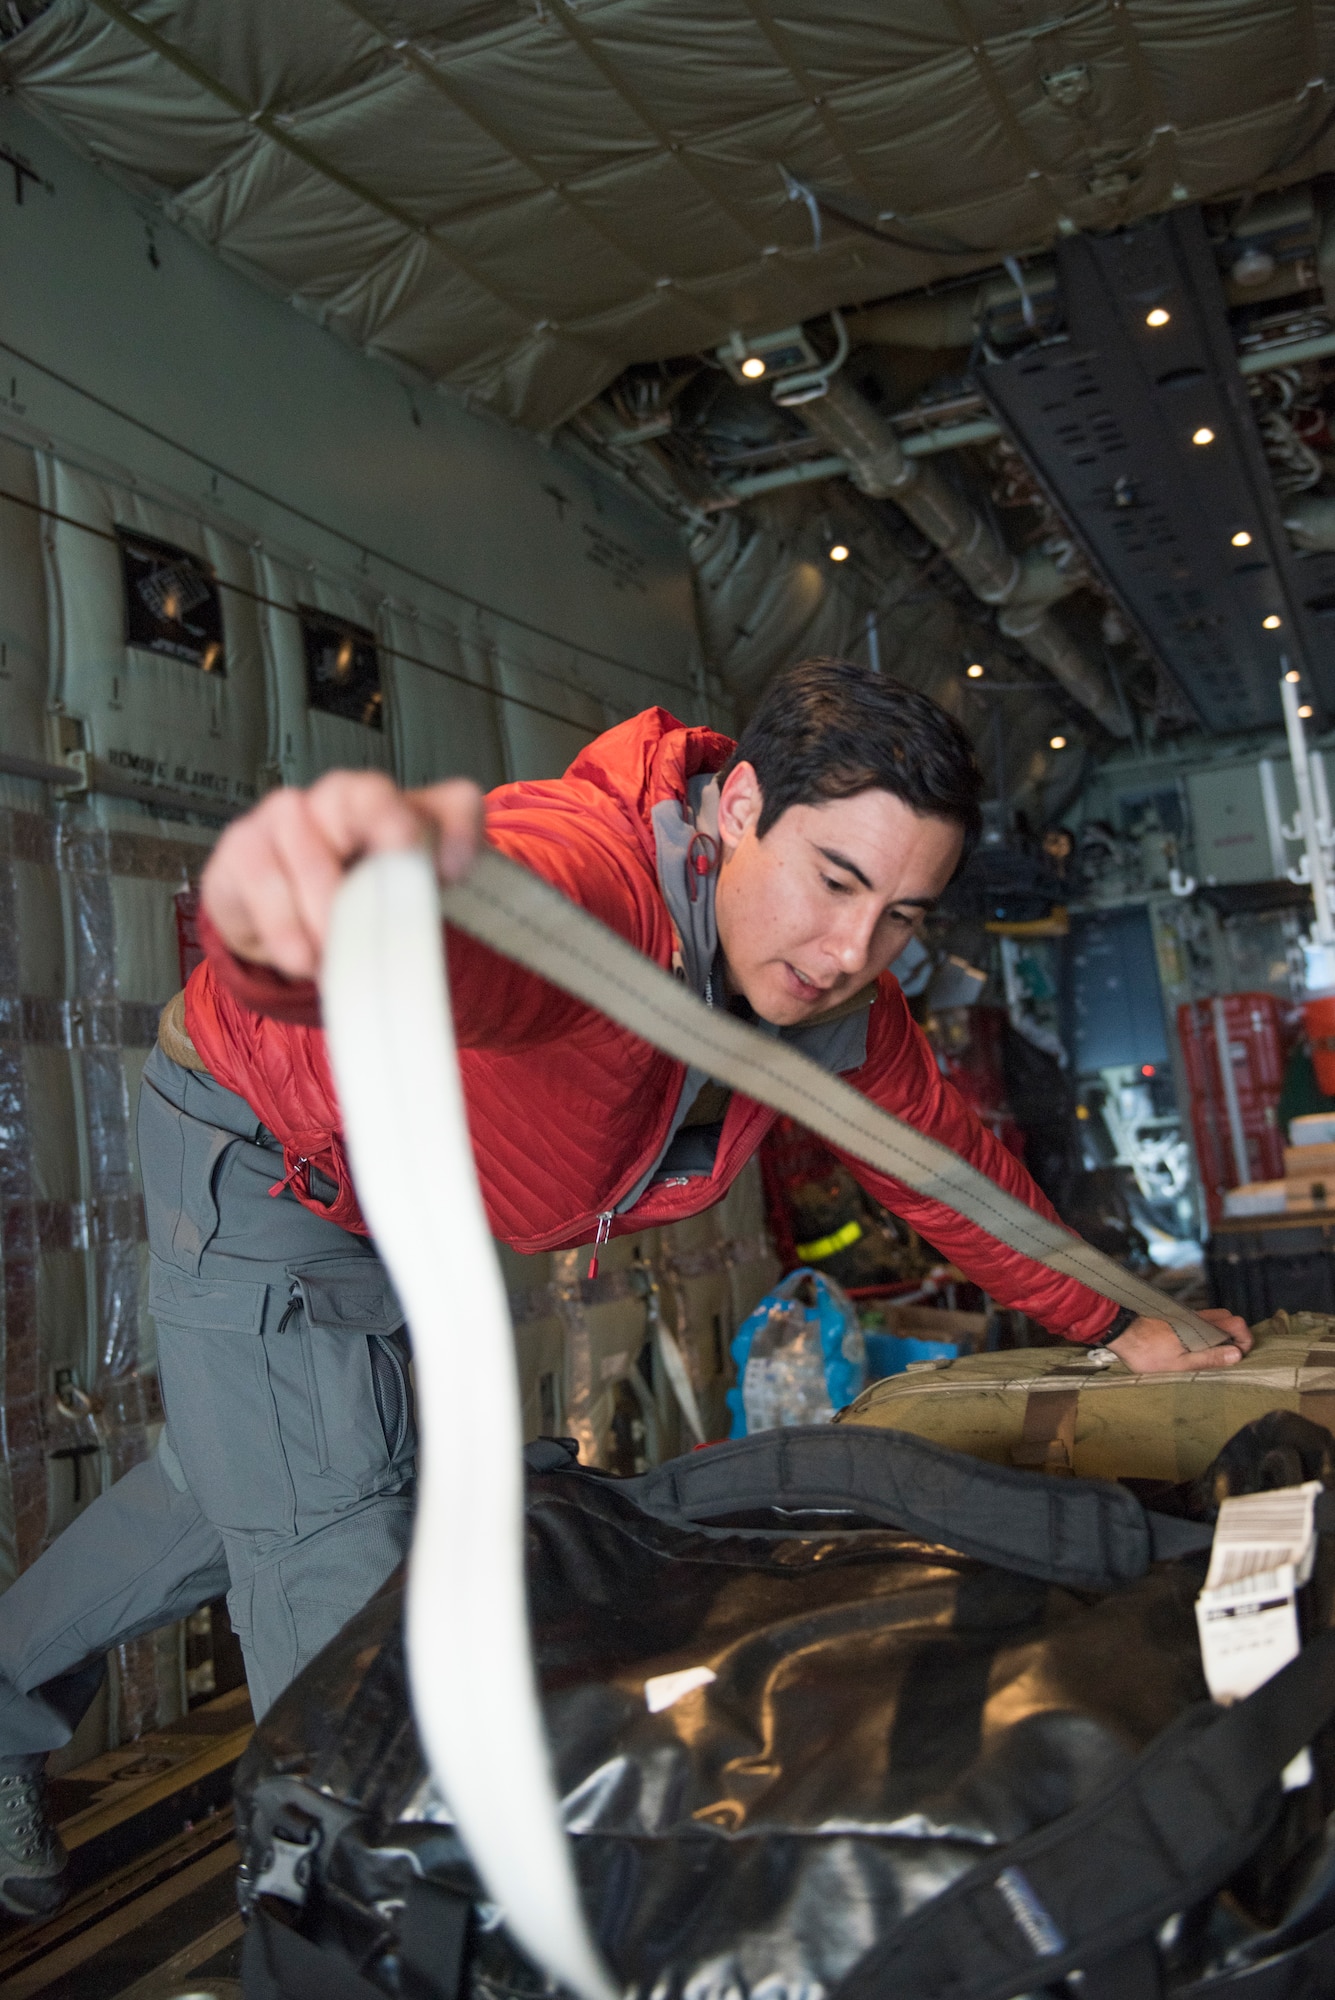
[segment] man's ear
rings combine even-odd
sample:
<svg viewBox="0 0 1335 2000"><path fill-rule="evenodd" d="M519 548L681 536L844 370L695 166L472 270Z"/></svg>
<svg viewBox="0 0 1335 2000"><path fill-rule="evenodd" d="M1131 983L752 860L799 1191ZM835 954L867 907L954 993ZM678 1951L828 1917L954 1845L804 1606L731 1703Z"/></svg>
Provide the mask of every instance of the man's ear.
<svg viewBox="0 0 1335 2000"><path fill-rule="evenodd" d="M746 835L757 825L763 810L763 794L753 766L748 762L739 762L732 767L720 790L718 817L719 833L726 849L735 849Z"/></svg>

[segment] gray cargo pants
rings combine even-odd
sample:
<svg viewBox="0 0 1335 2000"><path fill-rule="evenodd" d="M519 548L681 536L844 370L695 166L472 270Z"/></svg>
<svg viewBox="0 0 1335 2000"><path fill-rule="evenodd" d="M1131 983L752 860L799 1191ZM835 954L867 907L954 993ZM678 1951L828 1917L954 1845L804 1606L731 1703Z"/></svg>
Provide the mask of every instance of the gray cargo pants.
<svg viewBox="0 0 1335 2000"><path fill-rule="evenodd" d="M403 1315L373 1247L271 1188L283 1175L282 1153L242 1099L167 1058L159 1046L145 1067L137 1127L151 1260L149 1303L156 1325L166 1425L158 1450L98 1498L0 1598L0 1760L43 1753L66 1742L97 1687L101 1657L116 1644L186 1615L223 1591L244 1653L252 1700L258 1716L402 1561L410 1537L415 1440Z"/></svg>

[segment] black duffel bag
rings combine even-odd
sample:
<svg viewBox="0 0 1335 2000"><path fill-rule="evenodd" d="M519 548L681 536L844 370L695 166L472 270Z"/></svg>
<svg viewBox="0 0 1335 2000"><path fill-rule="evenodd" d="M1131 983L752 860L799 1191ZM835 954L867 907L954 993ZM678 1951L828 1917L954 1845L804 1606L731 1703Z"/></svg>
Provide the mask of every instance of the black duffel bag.
<svg viewBox="0 0 1335 2000"><path fill-rule="evenodd" d="M534 1644L552 1753L588 1922L617 1981L641 2000L980 2000L1053 1992L1097 2000L1293 2000L1335 1993L1335 1588L1335 1539L1325 1534L1303 1605L1304 1651L1253 1696L1224 1710L1207 1698L1194 1613L1211 1535L1207 1516L1223 1494L1330 1474L1330 1434L1282 1412L1247 1427L1195 1486L1137 1495L1128 1486L998 1469L893 1431L816 1426L720 1445L625 1481L580 1469L563 1440L529 1447L528 1568ZM266 1715L237 1774L246 2000L475 2000L548 1991L485 1900L423 1763L410 1712L401 1642L401 1580L395 1578L345 1629ZM1316 1780L1286 1794L1279 1773L1312 1742ZM1318 1501L1318 1524L1335 1526L1335 1494Z"/></svg>

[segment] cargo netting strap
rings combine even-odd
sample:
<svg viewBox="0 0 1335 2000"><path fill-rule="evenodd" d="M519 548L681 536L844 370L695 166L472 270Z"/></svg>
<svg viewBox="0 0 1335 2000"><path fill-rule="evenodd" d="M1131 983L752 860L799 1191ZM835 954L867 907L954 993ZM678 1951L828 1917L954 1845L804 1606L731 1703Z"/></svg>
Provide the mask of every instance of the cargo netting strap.
<svg viewBox="0 0 1335 2000"><path fill-rule="evenodd" d="M587 1004L681 1063L695 1066L740 1094L795 1119L833 1145L969 1220L1005 1247L1140 1314L1169 1321L1185 1349L1196 1350L1227 1344L1228 1335L1000 1187L940 1142L883 1109L797 1051L699 999L685 986L533 872L485 847L466 881L441 889L440 908L449 923Z"/></svg>

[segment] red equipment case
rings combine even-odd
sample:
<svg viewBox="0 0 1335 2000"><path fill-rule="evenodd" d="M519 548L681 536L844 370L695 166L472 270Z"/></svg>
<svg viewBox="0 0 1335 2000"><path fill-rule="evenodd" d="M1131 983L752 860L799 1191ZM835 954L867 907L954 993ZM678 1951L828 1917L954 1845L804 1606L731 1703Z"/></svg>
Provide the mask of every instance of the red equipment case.
<svg viewBox="0 0 1335 2000"><path fill-rule="evenodd" d="M1278 1179L1284 1175L1284 1135L1278 1123L1278 1103L1283 1082L1284 1052L1278 1001L1266 992L1246 992L1180 1004L1177 1013L1177 1024L1191 1095L1191 1123L1209 1221L1213 1224L1223 1215L1223 1192L1245 1181ZM1235 1091L1246 1159L1237 1161L1216 1026L1221 1011L1227 1059Z"/></svg>

